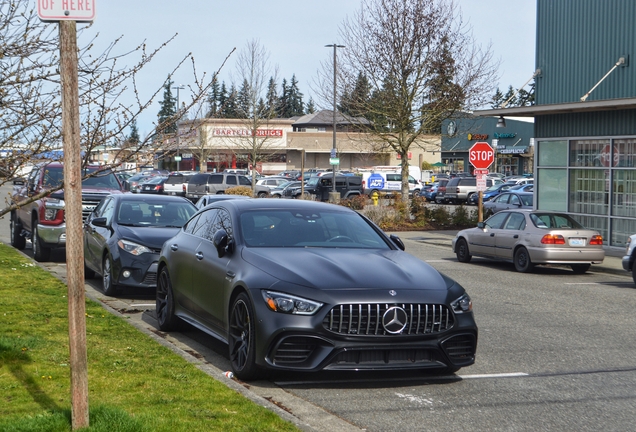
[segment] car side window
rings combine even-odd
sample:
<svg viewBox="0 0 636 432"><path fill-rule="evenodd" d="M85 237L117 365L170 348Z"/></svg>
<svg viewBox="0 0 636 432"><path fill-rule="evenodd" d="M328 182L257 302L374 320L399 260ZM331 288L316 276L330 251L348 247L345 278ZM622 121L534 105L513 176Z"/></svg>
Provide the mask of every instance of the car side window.
<svg viewBox="0 0 636 432"><path fill-rule="evenodd" d="M525 229L526 223L524 215L519 213L511 213L510 216L505 225L505 229L510 230L521 230Z"/></svg>
<svg viewBox="0 0 636 432"><path fill-rule="evenodd" d="M195 226L192 231L193 235L210 240L212 239L214 232L212 231L214 222L217 215L218 209L211 209L202 213L198 219Z"/></svg>
<svg viewBox="0 0 636 432"><path fill-rule="evenodd" d="M509 197L511 195L507 194L502 194L496 198L496 201L503 204L508 203Z"/></svg>
<svg viewBox="0 0 636 432"><path fill-rule="evenodd" d="M215 175L210 175L208 179L208 184L222 184L223 182L223 176L222 174L219 174Z"/></svg>
<svg viewBox="0 0 636 432"><path fill-rule="evenodd" d="M200 217L200 215L197 216L192 218L184 227L184 231L189 234L193 234L194 230L197 225L197 222Z"/></svg>
<svg viewBox="0 0 636 432"><path fill-rule="evenodd" d="M239 176L238 179L239 179L239 183L240 185L251 186L251 182L247 177L243 176Z"/></svg>
<svg viewBox="0 0 636 432"><path fill-rule="evenodd" d="M510 204L519 205L520 203L520 201L517 195L511 195L510 198Z"/></svg>
<svg viewBox="0 0 636 432"><path fill-rule="evenodd" d="M237 184L237 180L236 176L232 175L228 175L226 178L226 184L231 185L235 185Z"/></svg>
<svg viewBox="0 0 636 432"><path fill-rule="evenodd" d="M495 214L485 221L485 224L491 228L496 229L500 229L505 219L508 217L509 213L507 212L500 212Z"/></svg>

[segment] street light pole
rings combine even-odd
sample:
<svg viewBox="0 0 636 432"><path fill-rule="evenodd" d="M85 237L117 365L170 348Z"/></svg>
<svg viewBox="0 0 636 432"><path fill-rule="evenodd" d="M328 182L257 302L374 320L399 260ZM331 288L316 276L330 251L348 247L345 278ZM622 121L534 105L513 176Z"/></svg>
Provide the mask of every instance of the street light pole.
<svg viewBox="0 0 636 432"><path fill-rule="evenodd" d="M180 152L180 139L179 128L178 124L180 117L180 110L179 93L180 89L184 89L185 87L181 85L172 87L174 89L176 89L177 93L176 99L177 103L177 107L176 112L177 116L176 127L176 132L177 154L176 158L177 162L177 172L181 171L180 170L180 159L181 161Z"/></svg>
<svg viewBox="0 0 636 432"><path fill-rule="evenodd" d="M337 77L337 69L336 64L337 54L337 48L345 48L345 45L338 45L334 43L334 44L325 45L325 47L333 47L333 89L333 140L331 157L335 158L337 154L336 151L336 111L337 89L336 83ZM332 171L333 176L332 181L332 190L335 194L336 190L336 165L332 165L333 168Z"/></svg>

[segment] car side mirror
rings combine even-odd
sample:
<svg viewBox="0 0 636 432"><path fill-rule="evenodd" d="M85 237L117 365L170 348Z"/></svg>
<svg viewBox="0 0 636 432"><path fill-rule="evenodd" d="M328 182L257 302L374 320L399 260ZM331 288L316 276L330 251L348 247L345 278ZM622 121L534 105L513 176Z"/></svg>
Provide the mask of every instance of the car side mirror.
<svg viewBox="0 0 636 432"><path fill-rule="evenodd" d="M483 222L478 222L477 227L481 229L485 229L486 228L486 224Z"/></svg>
<svg viewBox="0 0 636 432"><path fill-rule="evenodd" d="M105 217L99 217L92 219L90 222L94 225L100 227L107 227L107 218Z"/></svg>
<svg viewBox="0 0 636 432"><path fill-rule="evenodd" d="M403 251L405 250L405 246L403 242L397 235L391 233L390 238L393 242L399 249Z"/></svg>
<svg viewBox="0 0 636 432"><path fill-rule="evenodd" d="M228 232L224 229L220 229L214 234L213 239L213 243L217 251L219 259L227 254L231 253L233 244L229 237Z"/></svg>

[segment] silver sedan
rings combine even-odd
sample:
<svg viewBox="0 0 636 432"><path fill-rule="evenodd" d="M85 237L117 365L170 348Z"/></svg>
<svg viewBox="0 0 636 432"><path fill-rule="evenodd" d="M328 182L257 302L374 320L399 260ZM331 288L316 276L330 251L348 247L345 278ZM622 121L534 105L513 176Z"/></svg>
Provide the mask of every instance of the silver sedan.
<svg viewBox="0 0 636 432"><path fill-rule="evenodd" d="M518 272L531 272L535 264L560 264L569 265L575 273L585 273L592 264L600 264L604 259L603 239L598 231L585 228L565 213L534 210L504 210L495 214L485 221L478 223L477 227L460 231L452 241L453 250L460 262L469 263L473 255L512 262Z"/></svg>

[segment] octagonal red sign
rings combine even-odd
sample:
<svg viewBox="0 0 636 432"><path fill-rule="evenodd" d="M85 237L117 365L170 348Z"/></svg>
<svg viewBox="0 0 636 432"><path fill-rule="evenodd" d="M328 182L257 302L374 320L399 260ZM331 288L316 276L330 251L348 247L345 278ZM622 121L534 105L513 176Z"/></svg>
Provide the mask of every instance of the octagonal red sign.
<svg viewBox="0 0 636 432"><path fill-rule="evenodd" d="M469 153L469 160L472 165L478 169L486 169L494 162L495 158L495 153L492 147L486 142L477 142L470 148Z"/></svg>

